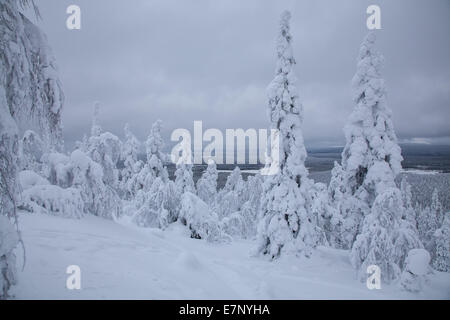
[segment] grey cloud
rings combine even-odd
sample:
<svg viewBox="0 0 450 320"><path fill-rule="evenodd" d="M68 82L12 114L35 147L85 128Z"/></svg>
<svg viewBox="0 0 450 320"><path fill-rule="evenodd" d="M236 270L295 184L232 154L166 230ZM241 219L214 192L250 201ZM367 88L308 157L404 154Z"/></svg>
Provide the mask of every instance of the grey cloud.
<svg viewBox="0 0 450 320"><path fill-rule="evenodd" d="M131 2L122 0L42 0L38 2L44 20L38 23L47 34L58 63L66 97L65 109L63 117L66 140L69 147L89 129L92 106L95 101L102 101L101 121L104 128L122 136L123 123L128 122L139 137L145 139L152 122L161 118L165 123L165 134L168 140L171 130L181 127L191 129L195 120L204 120L204 127L227 128L259 128L267 126L265 88L272 79L275 67L275 41L279 15L284 8L292 10L292 29L299 81L298 85L305 109L304 133L307 144L343 144L342 128L352 108L350 82L356 67L355 62L360 43L367 30L365 9L374 1L347 0L339 1L212 1L200 0L176 1L136 0ZM378 32L378 47L387 60L384 73L388 88L388 102L394 113L394 121L399 139L406 141L422 138L445 142L450 133L448 122L450 114L450 36L450 4L447 0L424 1L376 1L382 9L382 29ZM78 4L82 11L82 31L70 31L65 28L66 9L69 4Z"/></svg>

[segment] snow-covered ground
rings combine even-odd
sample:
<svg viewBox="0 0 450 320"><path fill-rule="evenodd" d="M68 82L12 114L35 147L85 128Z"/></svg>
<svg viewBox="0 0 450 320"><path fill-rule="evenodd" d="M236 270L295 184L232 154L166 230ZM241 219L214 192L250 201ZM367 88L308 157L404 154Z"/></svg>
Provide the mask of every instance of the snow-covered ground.
<svg viewBox="0 0 450 320"><path fill-rule="evenodd" d="M13 289L16 299L450 299L450 274L437 272L431 278L428 286L420 295L402 291L395 285L383 285L380 290L368 290L365 284L357 281L346 251L320 247L311 259L288 257L272 262L250 255L255 242L249 241L236 241L224 244L214 244L201 240L190 239L187 230L180 225L174 224L167 230L137 228L124 220L118 223L88 215L79 221L46 215L21 213L20 224L26 248L27 261L24 271L19 273L19 284ZM81 290L66 290L66 268L70 265L78 265L81 269ZM20 265L22 253L17 251Z"/></svg>

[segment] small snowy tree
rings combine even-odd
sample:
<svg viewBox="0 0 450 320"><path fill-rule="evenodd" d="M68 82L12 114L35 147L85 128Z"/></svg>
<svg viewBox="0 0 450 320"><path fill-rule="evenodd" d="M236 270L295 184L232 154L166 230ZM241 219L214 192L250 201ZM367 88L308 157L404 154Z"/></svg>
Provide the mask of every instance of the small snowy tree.
<svg viewBox="0 0 450 320"><path fill-rule="evenodd" d="M196 193L195 186L193 179L192 164L189 164L182 162L178 164L177 163L177 168L175 172L175 184L178 190L179 194L184 194L182 193L189 192L194 194Z"/></svg>
<svg viewBox="0 0 450 320"><path fill-rule="evenodd" d="M339 219L340 217L334 209L329 202L329 198L326 185L322 183L315 183L310 191L311 197L311 209L312 215L314 219L314 224L317 224L322 232L320 243L324 245L330 245L330 244L334 247L338 247L338 241L336 233L338 225L340 221Z"/></svg>
<svg viewBox="0 0 450 320"><path fill-rule="evenodd" d="M231 211L223 216L221 221L223 230L229 235L236 238L247 239L251 239L256 236L257 228L257 223L259 216L261 204L262 188L263 181L261 175L249 176L247 182L245 182L240 178L240 172L237 176L237 169L234 177L229 176L229 182L228 186L234 185L226 195L225 197L219 196L218 206L225 206ZM231 181L234 181L238 183L231 184ZM225 210L221 210L223 215Z"/></svg>
<svg viewBox="0 0 450 320"><path fill-rule="evenodd" d="M403 218L404 210L401 192L398 188L389 188L377 197L369 214L364 217L362 233L358 235L351 252L351 261L354 267L359 270L359 276L361 280L365 280L367 267L371 265L376 265L380 267L383 280L388 283L397 278L404 267L405 259L409 251L413 249L421 249L422 245L415 231L405 227Z"/></svg>
<svg viewBox="0 0 450 320"><path fill-rule="evenodd" d="M406 178L407 177L403 177L400 186L404 208L405 208L404 215L403 219L407 221L415 228L417 228L417 224L415 216L415 210L412 201L412 195L411 186L408 182Z"/></svg>
<svg viewBox="0 0 450 320"><path fill-rule="evenodd" d="M445 216L442 226L437 230L435 231L434 235L435 247L434 258L432 264L435 269L439 271L450 272L450 211Z"/></svg>
<svg viewBox="0 0 450 320"><path fill-rule="evenodd" d="M133 216L133 220L137 225L145 227L154 227L165 228L168 224L177 220L180 208L180 196L179 191L175 183L169 180L168 173L164 163L166 156L162 151L163 145L163 141L161 136L162 122L159 120L153 124L151 132L146 142L147 162L138 174L133 177L131 182L134 186L136 194L134 201L134 206L137 210Z"/></svg>
<svg viewBox="0 0 450 320"><path fill-rule="evenodd" d="M162 151L164 144L161 134L162 126L162 121L158 120L152 125L151 132L146 141L146 162L142 169L132 178L132 182L130 182L133 186L135 194L140 190L147 191L151 188L153 182L157 177L161 177L165 183L168 179L168 174L167 170L164 166L164 161L166 160L166 156Z"/></svg>
<svg viewBox="0 0 450 320"><path fill-rule="evenodd" d="M430 263L430 256L427 250L421 249L412 249L408 254L405 263L405 268L401 275L400 284L404 290L416 293L422 291L428 280L427 276L430 272L429 261Z"/></svg>
<svg viewBox="0 0 450 320"><path fill-rule="evenodd" d="M134 189L132 183L132 178L141 170L143 165L142 161L138 160L138 156L140 145L140 143L133 133L131 131L128 124L126 124L124 130L126 140L123 146L121 159L122 157L124 167L121 172L120 179L120 189L125 199L131 200L135 196Z"/></svg>
<svg viewBox="0 0 450 320"><path fill-rule="evenodd" d="M439 192L437 188L436 187L433 191L432 195L431 210L436 217L437 225L439 226L443 223L444 217L444 209L439 197Z"/></svg>
<svg viewBox="0 0 450 320"><path fill-rule="evenodd" d="M208 166L206 170L203 174L201 178L197 182L197 192L200 199L207 203L210 208L214 207L216 201L217 193L217 185L218 175L216 163L212 160L208 161Z"/></svg>
<svg viewBox="0 0 450 320"><path fill-rule="evenodd" d="M118 190L118 173L117 164L120 158L122 146L120 139L116 136L109 132L102 132L98 117L99 115L99 105L97 102L94 106L94 114L92 122L91 136L88 140L87 149L87 154L91 159L100 164L103 170L103 182L114 190Z"/></svg>
<svg viewBox="0 0 450 320"><path fill-rule="evenodd" d="M24 134L23 138L20 142L20 160L21 162L20 166L22 170L32 170L36 172L40 172L41 168L41 159L42 155L46 152L46 147L44 143L39 136L35 132L31 130L27 130Z"/></svg>
<svg viewBox="0 0 450 320"><path fill-rule="evenodd" d="M417 221L418 231L421 239L426 249L430 252L432 256L433 262L435 258L436 245L434 235L437 229L441 226L443 217L443 209L442 205L439 200L438 191L435 189L432 194L431 204L430 206L420 207L417 210Z"/></svg>
<svg viewBox="0 0 450 320"><path fill-rule="evenodd" d="M243 198L245 195L245 184L241 174L240 168L237 165L232 172L227 178L224 188L219 191L216 200L215 211L218 215L220 219L228 216L235 212L239 211L243 204Z"/></svg>
<svg viewBox="0 0 450 320"><path fill-rule="evenodd" d="M361 280L365 279L367 267L371 265L377 265L381 270L381 275L383 280L388 283L398 277L401 271L399 266L394 262L394 253L393 232L398 225L402 208L401 196L397 189L389 189L379 196L374 203L370 214L365 216L362 233L358 235L351 252L351 261L354 267L359 270L359 276Z"/></svg>
<svg viewBox="0 0 450 320"><path fill-rule="evenodd" d="M189 192L187 192L182 195L181 204L181 208L179 217L179 221L190 229L192 238L199 239L205 239L208 241L217 241L222 240L225 238L222 232L217 215L208 207L208 205L195 195Z"/></svg>
<svg viewBox="0 0 450 320"><path fill-rule="evenodd" d="M52 182L58 184L61 188L74 188L79 190L84 204L84 212L110 219L118 218L122 212L122 203L116 192L109 186L103 182L103 170L100 164L94 161L87 155L80 150L75 150L69 157L59 154L54 154L46 158L53 160L47 165L52 179L56 179ZM72 202L75 198L77 194L73 193ZM42 200L38 200L38 203L42 203ZM71 191L67 189L66 193ZM76 202L72 205L77 205Z"/></svg>
<svg viewBox="0 0 450 320"><path fill-rule="evenodd" d="M268 88L268 98L269 102L268 111L272 129L278 130L280 137L280 145L279 170L277 174L268 176L264 184L263 200L261 204L262 220L258 228L258 245L257 252L275 258L283 252L292 252L310 256L318 241L317 226L313 224L312 214L309 210L309 190L312 184L308 177L308 173L304 165L306 154L302 132L302 107L296 87L296 77L294 73L295 60L293 56L292 45L289 22L291 15L286 11L282 13L277 44L277 64L275 77Z"/></svg>

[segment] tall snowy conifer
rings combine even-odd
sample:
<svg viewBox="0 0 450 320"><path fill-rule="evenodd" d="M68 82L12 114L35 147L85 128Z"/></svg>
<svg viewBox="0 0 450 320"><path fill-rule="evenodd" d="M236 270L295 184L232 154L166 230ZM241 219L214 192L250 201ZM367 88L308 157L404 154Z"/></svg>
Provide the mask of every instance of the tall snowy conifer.
<svg viewBox="0 0 450 320"><path fill-rule="evenodd" d="M279 172L273 176L268 176L264 184L264 190L261 207L262 213L262 220L258 228L258 235L259 241L258 252L276 259L283 252L291 252L309 256L316 245L318 240L317 226L313 222L309 204L310 198L308 191L312 185L304 164L307 155L303 140L302 129L303 112L296 86L297 79L294 73L295 60L293 54L289 22L291 15L286 10L281 16L280 27L277 42L277 64L275 77L268 88L268 111L272 129L279 129L280 141L280 149Z"/></svg>
<svg viewBox="0 0 450 320"><path fill-rule="evenodd" d="M351 229L357 231L357 235L352 247L351 256L352 265L359 270L360 279L365 280L368 265L378 265L381 269L382 279L386 282L390 282L398 277L405 266L405 260L410 250L423 247L415 227L408 218L404 207L402 194L395 184L395 178L401 170L401 151L398 145L391 118L391 110L387 107L384 81L381 77L383 58L374 48L376 38L374 33L369 33L365 38L361 46L358 59L357 72L353 79L354 101L356 105L350 117L350 121L345 129L347 143L342 155L342 164L346 186L348 201L354 200L359 205L351 206L349 211L344 214L344 219L353 221L359 224L357 228Z"/></svg>
<svg viewBox="0 0 450 320"><path fill-rule="evenodd" d="M340 209L344 221L342 233L345 237L343 247L347 248L351 247L357 235L361 230L361 222L364 216L369 213L372 205L376 197L388 188L395 187L394 179L400 171L402 158L401 153L394 130L391 117L392 111L387 107L385 84L381 76L381 70L384 58L375 50L376 35L372 32L366 36L360 48L357 66L357 71L352 81L353 93L353 98L355 105L345 129L346 144L342 156L342 186L338 186L341 199L332 199Z"/></svg>

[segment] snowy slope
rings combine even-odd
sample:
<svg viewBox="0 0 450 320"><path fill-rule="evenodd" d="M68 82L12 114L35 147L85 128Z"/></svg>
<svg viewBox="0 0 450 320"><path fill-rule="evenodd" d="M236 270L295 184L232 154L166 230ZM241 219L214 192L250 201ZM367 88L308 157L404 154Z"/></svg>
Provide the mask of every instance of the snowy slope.
<svg viewBox="0 0 450 320"><path fill-rule="evenodd" d="M125 221L119 223L91 216L75 220L37 214L23 214L19 217L27 254L27 262L24 271L19 273L19 285L12 290L17 299L393 299L402 298L409 299L450 299L450 274L437 273L433 276L427 289L422 294L413 294L404 292L394 285L383 286L381 290L368 290L364 283L358 282L348 259L348 252L320 247L311 259L284 257L273 263L250 254L254 246L253 241L237 241L227 244L212 244L202 240L189 239L187 230L179 225L172 225L169 230L146 229L134 227ZM67 277L66 268L70 265L80 265L82 290L69 291L65 286ZM20 258L22 252L16 252Z"/></svg>

